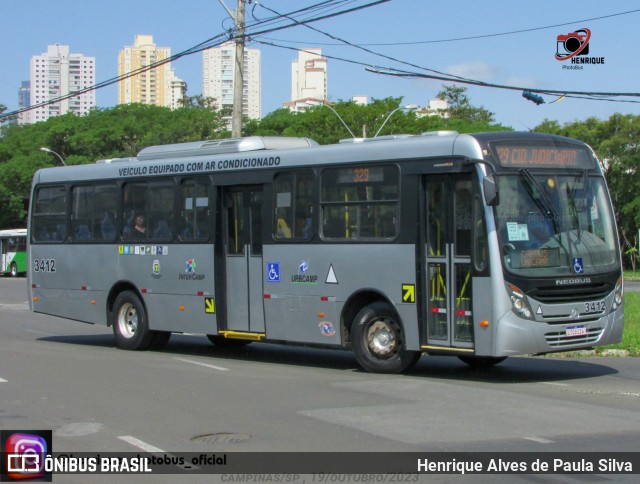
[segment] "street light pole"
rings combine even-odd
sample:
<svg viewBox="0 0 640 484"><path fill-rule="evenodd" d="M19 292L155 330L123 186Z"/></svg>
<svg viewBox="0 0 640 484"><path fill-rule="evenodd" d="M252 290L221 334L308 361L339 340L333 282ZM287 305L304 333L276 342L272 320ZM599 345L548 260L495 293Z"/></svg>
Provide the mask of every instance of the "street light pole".
<svg viewBox="0 0 640 484"><path fill-rule="evenodd" d="M337 112L336 110L329 105L323 102L322 102L315 103L306 101L308 102L304 103L311 106L315 106L320 105L326 107L332 111L341 122L348 132L350 133L351 137L355 139L356 137L346 123L342 118Z"/></svg>
<svg viewBox="0 0 640 484"><path fill-rule="evenodd" d="M52 154L58 157L63 166L67 166L66 165L61 155L54 151L46 147L41 147L40 150L41 151L51 154Z"/></svg>
<svg viewBox="0 0 640 484"><path fill-rule="evenodd" d="M389 114L375 134L374 138L378 136L378 135L389 120L394 113L400 110L413 110L417 108L412 106L407 106L405 107L399 107L395 109Z"/></svg>

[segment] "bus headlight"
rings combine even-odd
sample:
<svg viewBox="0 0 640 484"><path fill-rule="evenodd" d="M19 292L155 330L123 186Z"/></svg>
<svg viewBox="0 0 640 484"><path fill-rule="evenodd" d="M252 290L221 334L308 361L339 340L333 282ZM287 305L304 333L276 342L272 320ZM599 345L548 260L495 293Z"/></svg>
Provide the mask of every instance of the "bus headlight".
<svg viewBox="0 0 640 484"><path fill-rule="evenodd" d="M615 310L622 306L623 300L623 280L621 276L618 281L615 287L614 294L613 302L612 306L612 310Z"/></svg>
<svg viewBox="0 0 640 484"><path fill-rule="evenodd" d="M517 287L511 284L506 283L506 287L512 304L512 310L519 316L524 318L533 320L533 313L525 297L524 292Z"/></svg>

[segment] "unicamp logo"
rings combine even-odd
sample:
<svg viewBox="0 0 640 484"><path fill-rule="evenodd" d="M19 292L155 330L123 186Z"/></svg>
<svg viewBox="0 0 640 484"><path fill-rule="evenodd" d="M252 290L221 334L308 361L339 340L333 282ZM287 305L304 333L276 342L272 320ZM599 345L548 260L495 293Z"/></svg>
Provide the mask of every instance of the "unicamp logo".
<svg viewBox="0 0 640 484"><path fill-rule="evenodd" d="M582 28L572 32L557 35L556 40L556 49L555 58L559 61L569 61L569 63L562 66L563 69L574 70L582 70L585 64L590 65L605 64L605 57L595 57L589 56L590 50L590 43L592 35L591 30L587 28Z"/></svg>

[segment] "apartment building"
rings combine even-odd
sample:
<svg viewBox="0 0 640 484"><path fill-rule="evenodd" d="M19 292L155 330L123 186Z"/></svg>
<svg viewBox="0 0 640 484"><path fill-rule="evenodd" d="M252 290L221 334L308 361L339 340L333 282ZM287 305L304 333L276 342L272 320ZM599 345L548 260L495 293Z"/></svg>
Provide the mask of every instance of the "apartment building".
<svg viewBox="0 0 640 484"><path fill-rule="evenodd" d="M118 83L118 104L138 103L169 107L173 109L180 107L180 102L186 94L186 83L176 75L169 61L152 69L144 70L148 66L170 58L171 54L171 49L167 47L157 47L151 35L136 35L132 46L125 46L118 54L118 75L122 76L142 69L140 73L128 77Z"/></svg>
<svg viewBox="0 0 640 484"><path fill-rule="evenodd" d="M291 101L295 101L303 99L314 99L320 101L327 101L327 59L322 56L322 52L320 48L309 48L298 51L298 58L292 61L291 75Z"/></svg>
<svg viewBox="0 0 640 484"><path fill-rule="evenodd" d="M60 44L48 45L47 51L38 56L33 56L30 61L29 104L34 109L21 113L18 120L19 124L29 124L41 121L45 121L51 117L65 114L70 112L80 115L86 114L96 105L95 98L95 91L81 92L95 84L95 75L96 65L95 58L78 54L70 53L69 46ZM62 97L67 97L56 102L49 102ZM76 92L80 93L75 96L69 96Z"/></svg>
<svg viewBox="0 0 640 484"><path fill-rule="evenodd" d="M235 43L231 41L203 51L203 85L202 96L215 99L215 106L219 109L232 108L234 100L235 54ZM261 119L261 53L259 49L245 48L243 62L243 115L253 119Z"/></svg>

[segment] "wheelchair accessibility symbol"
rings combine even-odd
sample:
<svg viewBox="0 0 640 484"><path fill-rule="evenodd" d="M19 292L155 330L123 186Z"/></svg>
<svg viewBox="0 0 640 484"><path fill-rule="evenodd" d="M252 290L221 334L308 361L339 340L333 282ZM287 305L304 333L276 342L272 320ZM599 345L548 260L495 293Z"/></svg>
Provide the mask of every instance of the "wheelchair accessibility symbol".
<svg viewBox="0 0 640 484"><path fill-rule="evenodd" d="M583 259L581 258L573 258L573 269L576 274L579 274L584 273Z"/></svg>
<svg viewBox="0 0 640 484"><path fill-rule="evenodd" d="M268 261L266 269L267 273L266 280L267 278L267 282L280 282L280 262Z"/></svg>

